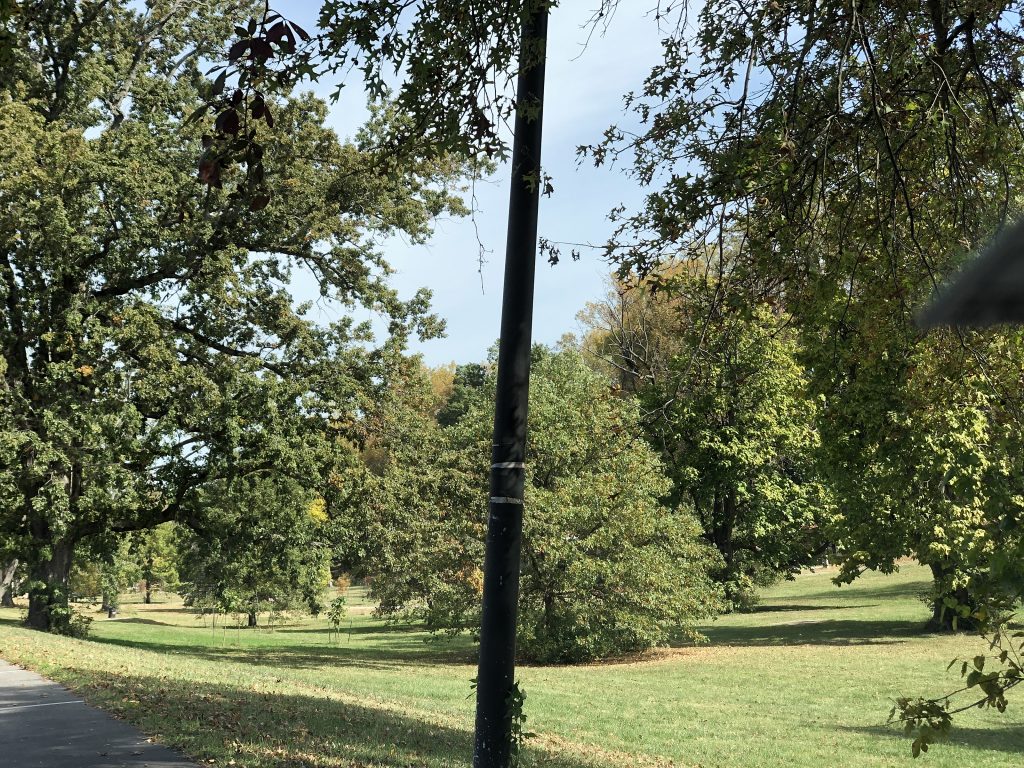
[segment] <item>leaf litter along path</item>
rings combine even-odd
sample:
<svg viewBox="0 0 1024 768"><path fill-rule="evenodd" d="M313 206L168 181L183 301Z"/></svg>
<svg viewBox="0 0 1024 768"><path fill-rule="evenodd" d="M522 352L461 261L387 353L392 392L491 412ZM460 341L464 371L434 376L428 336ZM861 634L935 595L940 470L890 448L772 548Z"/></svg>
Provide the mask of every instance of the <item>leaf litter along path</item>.
<svg viewBox="0 0 1024 768"><path fill-rule="evenodd" d="M34 673L0 660L0 762L7 768L196 768L195 764L163 746L152 743L138 730L85 703L62 687Z"/></svg>

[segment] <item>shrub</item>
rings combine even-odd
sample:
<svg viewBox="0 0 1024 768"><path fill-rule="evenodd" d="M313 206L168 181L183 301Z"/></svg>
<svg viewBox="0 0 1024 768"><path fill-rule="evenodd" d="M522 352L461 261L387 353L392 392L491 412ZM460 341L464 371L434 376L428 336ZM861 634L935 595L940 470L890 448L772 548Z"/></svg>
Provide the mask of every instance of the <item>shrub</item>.
<svg viewBox="0 0 1024 768"><path fill-rule="evenodd" d="M585 661L636 652L681 639L698 639L694 623L721 609L720 590L708 574L722 565L719 553L702 542L700 527L688 510L663 505L671 486L655 453L640 436L639 413L634 403L617 397L606 380L589 369L576 351L550 352L538 349L530 395L530 433L527 456L526 510L522 547L519 653L526 660L557 663ZM407 465L419 470L409 457L394 462L395 472L375 480L371 512L381 515L376 527L382 539L374 589L386 613L406 613L424 619L432 630L457 631L478 625L488 464L493 409L484 390L457 422L430 437L436 447L428 469L400 474Z"/></svg>

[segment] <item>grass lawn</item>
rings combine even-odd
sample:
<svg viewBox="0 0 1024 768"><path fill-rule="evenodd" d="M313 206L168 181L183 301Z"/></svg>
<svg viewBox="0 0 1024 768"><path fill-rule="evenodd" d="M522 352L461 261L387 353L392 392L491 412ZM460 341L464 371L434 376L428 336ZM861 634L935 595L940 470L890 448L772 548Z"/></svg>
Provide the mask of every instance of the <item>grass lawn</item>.
<svg viewBox="0 0 1024 768"><path fill-rule="evenodd" d="M928 572L908 565L895 576L867 575L850 587L836 588L829 582L834 570L807 574L768 591L756 612L726 616L705 629L712 641L708 646L661 651L637 661L589 666L520 668L532 738L527 763L563 768L590 766L699 766L713 768L934 766L1015 767L1024 763L1024 697L1013 698L1007 714L973 711L961 716L952 740L912 762L908 740L885 722L893 697L943 692L959 680L944 669L953 656L973 656L985 647L978 638L921 634L928 612L917 596L928 587ZM350 620L339 641L328 644L325 621L304 620L256 630L215 628L172 603L124 606L119 620L96 619L89 642L53 637L18 628L19 610L0 611L0 657L40 671L158 738L209 764L241 766L469 766L473 702L467 698L475 671L472 646L466 639L432 641L416 627L388 625L373 618L355 590Z"/></svg>

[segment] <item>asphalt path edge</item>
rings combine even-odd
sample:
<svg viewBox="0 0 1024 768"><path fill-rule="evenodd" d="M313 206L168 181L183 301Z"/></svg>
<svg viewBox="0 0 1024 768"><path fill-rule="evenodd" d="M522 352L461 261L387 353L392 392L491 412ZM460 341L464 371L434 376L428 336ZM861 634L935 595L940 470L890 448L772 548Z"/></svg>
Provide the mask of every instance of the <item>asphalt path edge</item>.
<svg viewBox="0 0 1024 768"><path fill-rule="evenodd" d="M135 727L85 703L82 699L53 681L0 659L0 763L6 768L197 768L196 764L167 747L154 743Z"/></svg>

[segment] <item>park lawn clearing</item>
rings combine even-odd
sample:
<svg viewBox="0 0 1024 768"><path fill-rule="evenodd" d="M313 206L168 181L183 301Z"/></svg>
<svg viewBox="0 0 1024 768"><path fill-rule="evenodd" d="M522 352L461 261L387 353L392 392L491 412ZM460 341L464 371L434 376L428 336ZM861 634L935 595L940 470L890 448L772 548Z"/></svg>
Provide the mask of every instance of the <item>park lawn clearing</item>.
<svg viewBox="0 0 1024 768"><path fill-rule="evenodd" d="M539 735L530 741L526 763L563 768L610 766L701 766L705 768L792 768L906 766L944 768L1019 766L1024 758L1024 697L1014 697L1006 714L975 710L960 715L951 740L914 762L907 737L885 722L894 697L937 694L956 687L958 670L944 671L953 656L970 657L985 650L979 637L922 634L929 611L919 598L928 587L930 572L914 564L893 575L867 574L853 585L838 588L831 584L834 568L806 574L767 591L756 611L724 617L704 629L712 642L705 646L662 650L621 662L568 667L521 667L519 676L526 691L527 728ZM18 610L0 611L0 657L37 670L205 764L262 767L467 766L471 764L473 701L468 696L475 671L473 646L467 638L434 639L414 625L390 625L367 614L361 592L354 589L349 602L355 606L338 639L328 644L325 620L290 620L256 631L199 619L175 602L124 605L119 620L95 619L90 641L45 635L18 628Z"/></svg>

